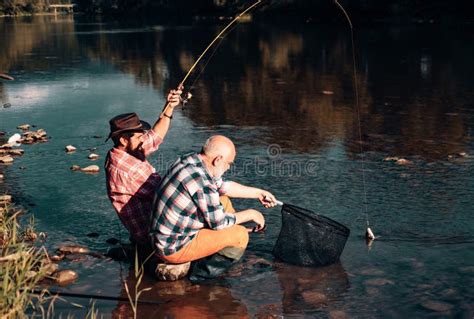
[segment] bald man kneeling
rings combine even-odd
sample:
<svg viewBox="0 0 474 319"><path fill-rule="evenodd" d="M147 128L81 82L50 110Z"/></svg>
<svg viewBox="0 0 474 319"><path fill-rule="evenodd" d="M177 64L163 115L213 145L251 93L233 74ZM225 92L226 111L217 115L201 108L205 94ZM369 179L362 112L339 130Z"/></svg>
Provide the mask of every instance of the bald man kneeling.
<svg viewBox="0 0 474 319"><path fill-rule="evenodd" d="M191 278L211 278L221 275L236 261L240 259L244 252L248 243L248 230L239 224L254 221L257 225L256 230L264 229L265 220L262 214L256 210L252 209L235 212L224 208L220 200L220 196L225 195L231 198L254 198L259 200L265 208L275 206L276 198L269 192L261 189L245 186L234 182L222 180L222 175L231 167L236 155L236 150L232 141L224 136L217 135L209 138L205 143L201 152L184 155L176 161L162 181L157 191L157 199L153 212L151 231L156 254L160 259L167 263L176 264L194 261L191 271Z"/></svg>

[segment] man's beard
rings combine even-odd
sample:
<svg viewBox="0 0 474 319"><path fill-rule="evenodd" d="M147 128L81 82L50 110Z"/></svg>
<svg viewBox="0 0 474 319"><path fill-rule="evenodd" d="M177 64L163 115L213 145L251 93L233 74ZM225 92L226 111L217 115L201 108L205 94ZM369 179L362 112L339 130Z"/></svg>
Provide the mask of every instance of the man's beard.
<svg viewBox="0 0 474 319"><path fill-rule="evenodd" d="M145 158L144 153L142 147L143 144L142 143L135 149L128 148L126 152L133 156L141 160L143 160Z"/></svg>

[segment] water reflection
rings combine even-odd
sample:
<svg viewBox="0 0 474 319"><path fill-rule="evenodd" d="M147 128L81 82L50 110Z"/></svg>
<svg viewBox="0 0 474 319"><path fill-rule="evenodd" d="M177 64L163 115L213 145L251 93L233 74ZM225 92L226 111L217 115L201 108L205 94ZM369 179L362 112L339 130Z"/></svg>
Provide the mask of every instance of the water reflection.
<svg viewBox="0 0 474 319"><path fill-rule="evenodd" d="M304 28L281 27L279 31L262 25L241 25L224 40L202 75L193 83L188 83L194 92L194 98L186 114L198 125L214 126L224 124L265 127L268 131L262 138L265 143L277 143L294 151L315 152L335 140L344 141L349 154L360 152L358 119L355 106L353 69L350 40L346 31L334 28L308 26ZM463 47L445 31L436 37L424 32L422 53L408 29L371 31L360 30L356 41L360 73L356 80L360 98L360 120L364 151L376 151L405 156L416 156L430 160L445 159L448 155L466 150L466 138L473 121L466 121L469 98L461 93L462 86L472 87L472 81L467 84L463 81L465 76L457 71L463 68L470 56L457 54ZM16 20L3 19L0 28L4 41L5 54L0 59L0 70L20 70L27 73L60 66L66 69L82 58L103 63L108 63L135 77L137 82L164 91L177 83L220 27L169 28L150 27L123 29L113 24L78 24L70 17L62 17L60 21L47 16ZM439 45L449 46L453 43L453 54L436 55ZM8 91L3 86L0 97L5 104L8 99ZM421 97L429 87L428 99ZM408 79L401 69L409 71ZM458 38L468 36L461 33ZM334 93L325 95L322 91Z"/></svg>
<svg viewBox="0 0 474 319"><path fill-rule="evenodd" d="M284 315L301 315L323 309L335 301L340 299L349 288L349 282L347 274L345 270L340 263L321 268L301 267L289 265L281 263L276 263L274 267L283 292L282 308Z"/></svg>
<svg viewBox="0 0 474 319"><path fill-rule="evenodd" d="M235 318L249 318L246 306L232 295L231 288L223 284L215 284L211 283L197 284L193 284L186 279L173 282L158 282L153 278L145 276L140 288L151 288L151 290L143 293L140 298L141 300L152 301L156 301L157 305L140 303L138 314L140 318L220 318L228 316ZM133 312L129 302L120 302L112 313L112 318L126 318L133 317ZM136 279L131 268L130 273L125 281L129 288L133 291L136 283ZM120 297L127 298L126 289L122 286Z"/></svg>

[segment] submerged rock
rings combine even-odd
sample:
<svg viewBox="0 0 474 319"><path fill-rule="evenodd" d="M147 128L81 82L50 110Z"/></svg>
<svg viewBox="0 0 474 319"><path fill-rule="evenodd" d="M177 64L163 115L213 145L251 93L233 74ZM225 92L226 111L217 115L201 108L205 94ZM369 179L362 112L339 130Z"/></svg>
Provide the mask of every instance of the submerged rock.
<svg viewBox="0 0 474 319"><path fill-rule="evenodd" d="M421 306L426 309L438 312L446 312L450 310L454 307L452 304L444 302L431 300L428 300L421 303Z"/></svg>
<svg viewBox="0 0 474 319"><path fill-rule="evenodd" d="M306 303L312 305L317 305L322 304L327 302L328 300L327 296L323 293L319 291L305 291L301 293L301 295Z"/></svg>
<svg viewBox="0 0 474 319"><path fill-rule="evenodd" d="M71 145L67 145L65 148L66 152L71 153L71 152L75 152L77 149L77 148Z"/></svg>
<svg viewBox="0 0 474 319"><path fill-rule="evenodd" d="M80 171L81 170L80 166L76 165L72 165L70 169L73 171Z"/></svg>
<svg viewBox="0 0 474 319"><path fill-rule="evenodd" d="M376 286L393 285L394 283L393 281L385 278L377 278L373 279L370 279L365 281L364 284L367 285Z"/></svg>
<svg viewBox="0 0 474 319"><path fill-rule="evenodd" d="M70 270L60 270L62 271L58 271L55 276L55 282L59 285L67 285L73 282L78 278L78 274L74 271Z"/></svg>
<svg viewBox="0 0 474 319"><path fill-rule="evenodd" d="M10 103L5 103L4 105L3 103L3 108L9 108L13 105Z"/></svg>

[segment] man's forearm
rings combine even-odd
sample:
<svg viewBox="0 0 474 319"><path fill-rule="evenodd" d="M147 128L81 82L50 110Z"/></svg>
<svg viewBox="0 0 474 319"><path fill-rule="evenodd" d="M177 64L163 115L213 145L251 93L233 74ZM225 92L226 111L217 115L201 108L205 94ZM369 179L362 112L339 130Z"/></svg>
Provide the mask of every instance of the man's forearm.
<svg viewBox="0 0 474 319"><path fill-rule="evenodd" d="M165 116L161 117L163 118L159 118L153 127L153 131L156 133L157 133L163 140L166 135L170 126L171 119ZM165 113L172 114L172 108L171 111L169 110Z"/></svg>
<svg viewBox="0 0 474 319"><path fill-rule="evenodd" d="M256 188L247 186L234 182L228 182L229 184L225 195L235 198L259 198L259 196L263 191L263 190Z"/></svg>

